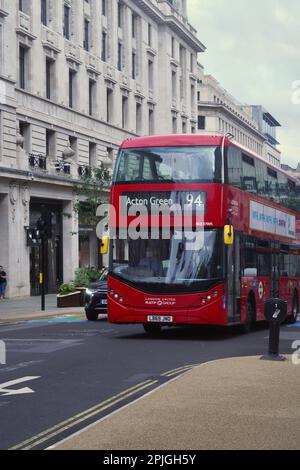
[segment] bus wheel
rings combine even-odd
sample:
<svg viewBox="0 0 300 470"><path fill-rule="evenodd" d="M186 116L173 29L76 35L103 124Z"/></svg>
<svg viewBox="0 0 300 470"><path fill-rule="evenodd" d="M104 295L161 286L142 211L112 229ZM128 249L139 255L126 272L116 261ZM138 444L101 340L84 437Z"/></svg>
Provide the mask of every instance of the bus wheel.
<svg viewBox="0 0 300 470"><path fill-rule="evenodd" d="M143 326L146 333L153 336L158 335L160 334L162 326L156 324L152 324L144 323Z"/></svg>
<svg viewBox="0 0 300 470"><path fill-rule="evenodd" d="M292 313L287 319L288 323L293 324L297 322L297 320L299 309L298 300L298 296L296 292L294 292L293 300L292 305Z"/></svg>
<svg viewBox="0 0 300 470"><path fill-rule="evenodd" d="M248 334L253 330L255 323L256 319L255 308L253 300L249 297L247 302L246 313L246 318L245 322L242 326L242 331L244 334Z"/></svg>

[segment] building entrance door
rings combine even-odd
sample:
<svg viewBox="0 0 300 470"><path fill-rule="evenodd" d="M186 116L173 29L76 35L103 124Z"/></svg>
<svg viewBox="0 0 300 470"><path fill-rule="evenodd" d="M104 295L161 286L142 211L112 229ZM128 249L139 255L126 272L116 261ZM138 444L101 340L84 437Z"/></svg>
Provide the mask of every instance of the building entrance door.
<svg viewBox="0 0 300 470"><path fill-rule="evenodd" d="M46 206L47 210L51 212L52 216L52 238L45 243L45 254L44 252L46 269L45 277L46 289L46 294L53 294L57 293L58 286L63 282L63 258L62 235L62 208L61 204L51 201L32 199L30 206L30 227L34 228L42 212L42 205ZM39 275L41 268L41 246L30 247L30 273L31 295L35 296L40 295Z"/></svg>

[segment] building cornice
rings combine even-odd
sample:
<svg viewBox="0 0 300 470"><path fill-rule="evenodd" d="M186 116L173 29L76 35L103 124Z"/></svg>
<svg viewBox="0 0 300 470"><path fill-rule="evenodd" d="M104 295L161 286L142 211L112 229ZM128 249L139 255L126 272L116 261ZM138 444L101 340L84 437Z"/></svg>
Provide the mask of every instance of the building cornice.
<svg viewBox="0 0 300 470"><path fill-rule="evenodd" d="M221 104L216 104L208 102L199 102L198 107L198 109L204 110L217 110L225 114L226 114L232 119L233 119L240 124L239 125L244 127L248 129L263 141L266 141L266 138L264 134L263 134L257 129L253 127L245 121L239 118L236 114L232 112L225 106Z"/></svg>
<svg viewBox="0 0 300 470"><path fill-rule="evenodd" d="M195 34L196 30L191 31L180 21L173 15L166 15L155 6L151 1L147 0L136 0L137 6L156 22L161 25L165 24L171 29L180 37L191 47L198 52L205 52L206 48L197 37Z"/></svg>

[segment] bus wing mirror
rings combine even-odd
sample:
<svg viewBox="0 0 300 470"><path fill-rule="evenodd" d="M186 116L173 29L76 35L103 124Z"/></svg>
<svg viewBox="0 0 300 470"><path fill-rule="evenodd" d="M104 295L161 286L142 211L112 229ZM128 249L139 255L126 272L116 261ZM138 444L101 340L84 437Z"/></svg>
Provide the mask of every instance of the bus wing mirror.
<svg viewBox="0 0 300 470"><path fill-rule="evenodd" d="M234 243L234 229L232 225L226 225L224 228L224 241L225 245L233 245Z"/></svg>
<svg viewBox="0 0 300 470"><path fill-rule="evenodd" d="M106 255L108 253L109 249L109 243L110 239L109 236L103 236L101 245L101 249L100 251L102 255Z"/></svg>

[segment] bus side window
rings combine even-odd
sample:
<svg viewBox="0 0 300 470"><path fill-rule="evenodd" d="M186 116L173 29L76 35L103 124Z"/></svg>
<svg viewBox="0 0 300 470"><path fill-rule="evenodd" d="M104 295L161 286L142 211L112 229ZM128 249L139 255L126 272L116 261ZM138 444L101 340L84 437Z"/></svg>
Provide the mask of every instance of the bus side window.
<svg viewBox="0 0 300 470"><path fill-rule="evenodd" d="M241 189L242 185L242 169L241 154L241 150L236 147L231 145L228 149L227 156L227 161L228 183L233 186Z"/></svg>
<svg viewBox="0 0 300 470"><path fill-rule="evenodd" d="M244 243L244 248L243 252L244 258L244 273L243 273L245 277L256 277L257 275L257 261L256 242L254 238L250 237L246 237Z"/></svg>
<svg viewBox="0 0 300 470"><path fill-rule="evenodd" d="M249 192L253 193L257 193L257 183L256 176L255 159L243 153L242 156L242 160L243 182L243 189Z"/></svg>

